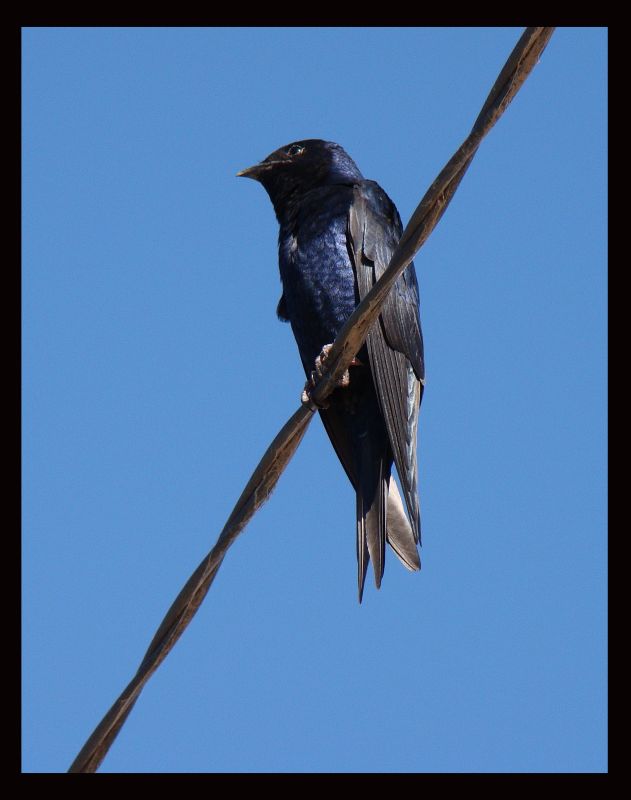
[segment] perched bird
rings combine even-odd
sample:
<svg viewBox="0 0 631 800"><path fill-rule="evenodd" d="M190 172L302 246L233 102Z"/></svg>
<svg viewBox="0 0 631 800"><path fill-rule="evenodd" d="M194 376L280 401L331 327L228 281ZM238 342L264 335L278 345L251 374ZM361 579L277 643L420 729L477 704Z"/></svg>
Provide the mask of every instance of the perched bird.
<svg viewBox="0 0 631 800"><path fill-rule="evenodd" d="M401 220L393 202L376 182L365 179L352 159L339 144L318 139L304 139L279 148L258 164L237 174L260 182L270 196L279 225L279 265L283 291L277 309L278 318L291 324L307 379L322 365L329 347L354 309L385 270L402 232ZM372 560L377 589L383 576L386 540L407 568L419 570L420 515L417 488L417 461L416 446L419 408L424 384L424 360L416 274L412 262L395 283L374 326L344 379L328 398L328 405L319 412L328 435L356 492L358 587L361 602L368 563ZM393 460L400 478L407 516L392 471Z"/></svg>

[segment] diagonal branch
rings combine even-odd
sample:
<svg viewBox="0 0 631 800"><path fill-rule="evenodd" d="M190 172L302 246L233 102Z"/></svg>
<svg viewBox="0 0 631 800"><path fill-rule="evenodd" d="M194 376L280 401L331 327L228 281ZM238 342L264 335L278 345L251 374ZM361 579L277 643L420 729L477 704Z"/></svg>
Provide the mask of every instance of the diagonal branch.
<svg viewBox="0 0 631 800"><path fill-rule="evenodd" d="M388 268L348 319L327 356L326 371L311 395L318 404L330 393L365 340L368 330L378 317L383 302L396 280L424 243L446 209L471 162L482 140L498 120L534 67L555 28L528 28L521 37L497 79L469 135L439 174L422 199L406 227Z"/></svg>
<svg viewBox="0 0 631 800"><path fill-rule="evenodd" d="M203 560L189 579L170 608L153 638L136 674L96 728L70 767L69 772L95 772L124 723L143 687L167 655L181 635L200 606L220 566L227 551L257 510L270 496L282 472L303 438L313 414L306 406L301 406L283 427L267 450L242 493L212 550Z"/></svg>
<svg viewBox="0 0 631 800"><path fill-rule="evenodd" d="M316 408L333 390L354 356L360 349L372 324L376 321L384 301L393 284L424 243L440 219L460 183L482 140L502 114L532 70L551 36L554 28L527 28L498 77L469 135L429 188L406 227L388 268L344 325L326 361L326 370L311 394L312 400L298 409L283 427L267 450L248 482L213 548L196 569L170 608L155 635L136 674L94 731L70 767L69 772L95 772L125 721L145 684L166 657L200 606L229 548L261 505L269 498L279 478L301 441Z"/></svg>

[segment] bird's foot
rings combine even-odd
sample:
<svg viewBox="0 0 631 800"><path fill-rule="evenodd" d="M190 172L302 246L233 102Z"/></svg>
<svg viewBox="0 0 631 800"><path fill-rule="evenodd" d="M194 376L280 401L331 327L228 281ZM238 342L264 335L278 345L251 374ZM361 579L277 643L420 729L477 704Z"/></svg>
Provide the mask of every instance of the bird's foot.
<svg viewBox="0 0 631 800"><path fill-rule="evenodd" d="M311 392L323 375L325 370L325 363L334 344L327 344L323 346L320 354L316 358L315 363L315 367L306 383L301 396L301 402L304 404L312 403L320 409L327 409L329 404L328 401L321 403L316 402L311 396ZM349 386L350 382L350 373L348 368L341 376L336 385L337 388L344 388ZM361 362L355 356L349 366L361 366Z"/></svg>

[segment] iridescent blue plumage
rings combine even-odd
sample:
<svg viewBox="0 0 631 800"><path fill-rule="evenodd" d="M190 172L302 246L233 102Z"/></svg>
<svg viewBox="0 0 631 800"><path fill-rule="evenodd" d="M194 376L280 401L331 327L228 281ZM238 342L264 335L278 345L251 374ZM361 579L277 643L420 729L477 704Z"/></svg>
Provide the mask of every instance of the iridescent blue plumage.
<svg viewBox="0 0 631 800"><path fill-rule="evenodd" d="M239 174L258 180L267 189L279 222L279 266L283 290L277 316L290 322L307 377L324 347L333 342L354 308L386 268L401 233L401 223L394 204L376 182L365 180L353 160L339 145L321 140L302 140L278 149L261 163ZM413 263L397 281L350 374L350 385L334 390L327 408L320 412L325 427L356 493L357 545L359 597L361 601L367 565L372 559L377 587L383 575L386 540L409 569L420 569L417 545L421 533L417 491L416 433L424 376L423 349L418 306L418 289ZM408 519L391 472L393 460L401 480Z"/></svg>
<svg viewBox="0 0 631 800"><path fill-rule="evenodd" d="M352 186L327 186L310 191L307 203L302 204L298 214L285 224L281 223L279 238L279 266L287 317L291 324L305 370L310 371L324 344L332 342L348 317L357 305L358 297L355 275L346 244L348 209L352 200Z"/></svg>

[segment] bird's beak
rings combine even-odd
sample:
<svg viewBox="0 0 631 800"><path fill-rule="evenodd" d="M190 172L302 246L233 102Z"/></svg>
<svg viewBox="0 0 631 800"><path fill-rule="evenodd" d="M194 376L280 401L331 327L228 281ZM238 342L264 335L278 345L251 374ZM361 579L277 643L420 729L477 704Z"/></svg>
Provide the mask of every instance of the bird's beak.
<svg viewBox="0 0 631 800"><path fill-rule="evenodd" d="M263 175L274 167L283 162L279 160L269 161L266 160L245 169L235 174L238 177L247 177L259 181Z"/></svg>
<svg viewBox="0 0 631 800"><path fill-rule="evenodd" d="M258 164L239 171L241 172L236 173L236 177L248 177L253 179L258 180L260 176L265 170L265 166L262 164Z"/></svg>

